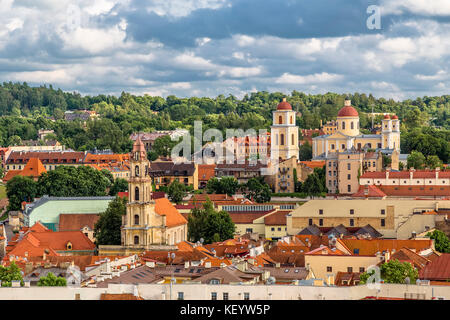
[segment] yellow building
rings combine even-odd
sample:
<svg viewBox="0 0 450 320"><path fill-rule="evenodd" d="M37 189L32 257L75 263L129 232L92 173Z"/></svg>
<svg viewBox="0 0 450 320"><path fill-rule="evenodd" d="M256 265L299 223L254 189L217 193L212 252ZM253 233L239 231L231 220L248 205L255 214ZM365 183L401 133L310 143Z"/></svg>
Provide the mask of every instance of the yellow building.
<svg viewBox="0 0 450 320"><path fill-rule="evenodd" d="M299 154L298 125L296 127L296 112L292 110L292 106L283 97L283 101L277 106L277 110L273 112L273 124L271 127L271 160L285 160L295 156L298 160Z"/></svg>
<svg viewBox="0 0 450 320"><path fill-rule="evenodd" d="M345 105L338 113L336 124L336 132L332 134L327 134L313 138L313 158L327 158L329 153L334 152L341 152L353 149L360 150L374 149L387 151L400 150L400 121L396 115L391 116L386 115L382 121L382 129L381 134L360 134L360 126L359 115L356 109L351 106L351 100L345 99Z"/></svg>
<svg viewBox="0 0 450 320"><path fill-rule="evenodd" d="M101 254L127 254L140 253L150 250L176 250L175 244L187 240L187 221L169 201L168 199L164 198L153 200L151 195L152 189L152 181L149 175L149 169L150 163L147 159L146 154L145 147L139 137L134 144L130 159L129 195L126 210L126 215L122 218L121 239L122 246L100 246L99 250Z"/></svg>

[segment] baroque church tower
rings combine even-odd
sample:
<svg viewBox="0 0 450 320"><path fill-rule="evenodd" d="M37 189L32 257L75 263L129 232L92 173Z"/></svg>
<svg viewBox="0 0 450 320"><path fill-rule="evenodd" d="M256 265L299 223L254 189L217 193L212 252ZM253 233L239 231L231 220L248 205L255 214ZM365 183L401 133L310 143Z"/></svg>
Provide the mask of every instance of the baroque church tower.
<svg viewBox="0 0 450 320"><path fill-rule="evenodd" d="M283 101L277 106L277 110L273 112L273 124L271 127L271 157L273 161L280 160L285 160L295 156L298 160L299 156L299 142L298 138L299 130L297 125L296 127L296 112L292 110L292 106L283 97Z"/></svg>

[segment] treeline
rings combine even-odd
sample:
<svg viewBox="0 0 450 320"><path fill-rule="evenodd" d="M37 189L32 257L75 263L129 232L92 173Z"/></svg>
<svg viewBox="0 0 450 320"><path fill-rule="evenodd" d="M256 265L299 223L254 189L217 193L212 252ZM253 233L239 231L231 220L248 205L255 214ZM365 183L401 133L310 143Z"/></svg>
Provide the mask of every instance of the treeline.
<svg viewBox="0 0 450 320"><path fill-rule="evenodd" d="M77 92L69 93L49 86L31 87L26 84L8 82L0 86L0 145L5 146L20 143L21 140L36 139L38 130L42 128L55 130L56 139L70 148L82 151L92 149L111 149L115 152L128 152L131 147L129 136L132 132L162 130L171 130L177 128L186 128L192 131L195 119L203 122L203 130L214 128L224 131L228 128L257 129L269 129L272 122L272 112L285 95L280 92L269 93L264 91L249 94L240 99L233 96L220 95L215 98L202 97L180 98L172 95L165 98L147 95L138 96L123 92L119 97L102 95L92 96L82 96ZM367 133L371 126L371 119L367 114L373 111L377 113L390 112L397 114L402 122L402 152L419 151L426 155L433 151L426 150L425 143L427 139L439 139L435 144L441 149L439 156L443 162L448 162L450 122L450 95L418 98L414 100L395 101L392 99L376 98L371 95L356 93L348 95L360 114L361 131ZM314 95L294 91L286 98L298 113L297 122L300 128L318 128L320 123L335 119L338 111L344 104L346 94L327 93ZM67 122L63 120L65 111L82 109L94 110L100 114L101 120L90 121L85 125L79 121ZM382 116L377 116L374 123L379 123Z"/></svg>

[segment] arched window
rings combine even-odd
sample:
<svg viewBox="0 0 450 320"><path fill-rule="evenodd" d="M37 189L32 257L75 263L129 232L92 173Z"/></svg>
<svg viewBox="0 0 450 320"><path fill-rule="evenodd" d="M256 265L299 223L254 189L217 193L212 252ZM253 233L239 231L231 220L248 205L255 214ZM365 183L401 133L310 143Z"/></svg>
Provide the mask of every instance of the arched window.
<svg viewBox="0 0 450 320"><path fill-rule="evenodd" d="M354 122L352 120L351 125L351 129L354 129Z"/></svg>
<svg viewBox="0 0 450 320"><path fill-rule="evenodd" d="M294 145L295 143L294 134L292 134L291 140L291 144Z"/></svg>
<svg viewBox="0 0 450 320"><path fill-rule="evenodd" d="M281 114L279 117L279 124L282 124L283 122Z"/></svg>
<svg viewBox="0 0 450 320"><path fill-rule="evenodd" d="M139 166L135 166L135 176L139 176Z"/></svg>
<svg viewBox="0 0 450 320"><path fill-rule="evenodd" d="M137 245L139 244L139 236L134 236L134 244Z"/></svg>
<svg viewBox="0 0 450 320"><path fill-rule="evenodd" d="M345 129L345 122L343 120L342 125L342 129Z"/></svg>
<svg viewBox="0 0 450 320"><path fill-rule="evenodd" d="M293 124L293 118L294 117L290 116L290 124Z"/></svg>
<svg viewBox="0 0 450 320"><path fill-rule="evenodd" d="M139 215L135 215L134 218L134 223L135 225L139 225Z"/></svg>
<svg viewBox="0 0 450 320"><path fill-rule="evenodd" d="M139 189L137 186L135 189L135 201L138 201L139 199Z"/></svg>
<svg viewBox="0 0 450 320"><path fill-rule="evenodd" d="M280 134L280 145L284 145L284 134Z"/></svg>

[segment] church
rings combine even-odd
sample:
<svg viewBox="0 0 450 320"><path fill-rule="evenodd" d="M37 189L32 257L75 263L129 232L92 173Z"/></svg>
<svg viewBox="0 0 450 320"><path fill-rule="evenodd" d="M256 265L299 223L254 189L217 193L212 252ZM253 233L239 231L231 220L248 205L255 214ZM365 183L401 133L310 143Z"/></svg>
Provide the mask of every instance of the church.
<svg viewBox="0 0 450 320"><path fill-rule="evenodd" d="M173 205L167 198L152 199L152 181L149 173L150 165L143 142L139 138L134 142L130 158L130 173L128 195L128 202L126 206L126 215L122 217L121 238L121 246L99 246L99 251L104 255L118 254L121 255L136 254L151 250L177 250L176 244L183 241L187 240L187 221L183 216Z"/></svg>
<svg viewBox="0 0 450 320"><path fill-rule="evenodd" d="M394 151L400 152L400 121L396 115L391 116L385 115L382 121L382 127L381 134L360 134L360 126L359 115L356 109L351 106L351 101L347 98L345 101L345 105L338 113L336 122L337 126L336 132L329 134L314 137L312 146L313 160L322 160L327 159L329 153L343 152L351 150L374 150L389 154Z"/></svg>

